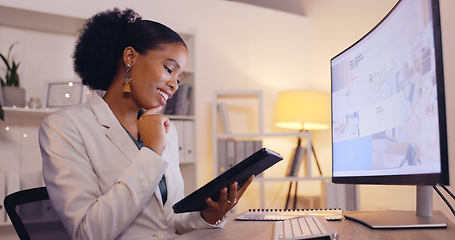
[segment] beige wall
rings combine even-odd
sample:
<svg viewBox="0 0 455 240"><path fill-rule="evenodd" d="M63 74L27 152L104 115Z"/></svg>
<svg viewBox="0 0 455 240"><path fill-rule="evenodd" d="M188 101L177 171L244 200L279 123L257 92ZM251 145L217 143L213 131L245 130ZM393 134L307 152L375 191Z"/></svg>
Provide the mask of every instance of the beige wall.
<svg viewBox="0 0 455 240"><path fill-rule="evenodd" d="M196 37L195 63L197 96L196 101L198 173L198 184L202 185L212 178L211 103L213 90L260 89L264 90L264 124L267 131L280 131L272 127L273 107L278 92L282 90L305 89L330 92L330 59L357 40L373 27L391 8L395 4L395 0L380 1L374 0L308 0L306 4L308 16L304 17L229 1L211 0L130 1L104 1L74 0L70 1L44 0L39 1L29 0L16 1L0 0L0 5L22 8L82 18L90 17L94 12L115 6L129 6L135 9L145 17L160 21L180 32L194 33ZM40 56L42 66L23 70L23 81L29 94L43 92L33 87L37 80L43 81L48 78L73 78L69 56L72 51L74 36L56 36L57 41L50 43L48 39L53 37L52 33L37 33L33 31L19 31L0 26L0 49L6 49L14 36L28 43L17 48L31 62ZM361 187L361 209L373 209L392 208L413 209L414 190L406 187L405 193L399 188L369 186ZM455 9L455 3L450 0L441 0L446 84L446 92L450 92L455 86L450 80L455 77L454 69L449 67L455 62L454 42L455 32L448 24L455 21L452 13ZM329 176L331 169L330 132L314 132L315 143L324 172ZM447 95L449 142L451 157L454 153L455 133L454 119L455 113L452 104L455 96ZM51 57L46 56L46 51L37 52L32 56L26 54L27 46L43 46L42 49L54 49ZM440 200L435 197L435 205L448 213L447 209ZM36 75L35 69L41 69L40 73ZM65 53L63 60L59 53ZM455 162L450 167L454 170ZM398 202L397 194L401 194Z"/></svg>

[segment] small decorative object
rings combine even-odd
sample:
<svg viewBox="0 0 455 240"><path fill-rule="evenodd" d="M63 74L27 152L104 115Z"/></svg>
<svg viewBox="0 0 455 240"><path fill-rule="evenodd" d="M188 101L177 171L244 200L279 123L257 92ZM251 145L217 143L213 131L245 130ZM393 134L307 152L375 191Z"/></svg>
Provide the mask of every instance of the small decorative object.
<svg viewBox="0 0 455 240"><path fill-rule="evenodd" d="M18 70L20 63L15 63L14 59L10 59L11 51L14 46L17 42L10 46L8 53L6 57L0 53L0 57L1 57L6 66L6 72L4 77L0 77L1 85L2 85L3 105L10 106L25 107L25 89L20 88L20 80ZM4 120L3 111L0 104L0 119Z"/></svg>
<svg viewBox="0 0 455 240"><path fill-rule="evenodd" d="M47 92L46 101L46 107L53 108L62 107L77 104L82 102L83 91L83 87L82 83L69 81L70 82L61 82L49 83Z"/></svg>
<svg viewBox="0 0 455 240"><path fill-rule="evenodd" d="M41 108L41 102L40 98L36 97L32 97L29 101L27 105L28 107L32 109L36 109Z"/></svg>

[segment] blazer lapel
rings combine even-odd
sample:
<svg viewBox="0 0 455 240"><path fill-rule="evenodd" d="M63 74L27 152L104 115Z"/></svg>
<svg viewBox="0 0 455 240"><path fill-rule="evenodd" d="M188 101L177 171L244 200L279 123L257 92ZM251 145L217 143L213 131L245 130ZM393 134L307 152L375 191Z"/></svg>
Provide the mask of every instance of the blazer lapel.
<svg viewBox="0 0 455 240"><path fill-rule="evenodd" d="M106 127L106 135L113 143L127 158L131 162L138 151L137 147L131 139L126 131L119 122L108 106L106 102L97 94L93 93L88 102L97 118L100 125Z"/></svg>
<svg viewBox="0 0 455 240"><path fill-rule="evenodd" d="M112 142L126 157L131 163L134 157L136 156L139 150L126 131L119 122L106 103L98 94L94 93L90 98L88 102L98 120L99 124L106 128L106 135ZM163 208L161 194L159 187L156 187L154 194L155 200L160 204L157 205Z"/></svg>

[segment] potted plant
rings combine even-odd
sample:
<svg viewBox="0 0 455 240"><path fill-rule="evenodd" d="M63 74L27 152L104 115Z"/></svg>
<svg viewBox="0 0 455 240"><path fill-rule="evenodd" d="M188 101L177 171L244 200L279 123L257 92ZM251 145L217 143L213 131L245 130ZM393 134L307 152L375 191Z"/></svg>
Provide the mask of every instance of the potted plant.
<svg viewBox="0 0 455 240"><path fill-rule="evenodd" d="M20 78L18 72L18 70L20 63L16 63L14 59L10 59L11 51L14 46L17 42L11 45L9 49L6 57L0 53L0 56L6 66L6 71L4 77L0 77L2 87L3 99L4 100L3 105L7 106L11 106L24 107L25 105L25 89L20 88ZM4 112L0 103L0 119L4 120Z"/></svg>

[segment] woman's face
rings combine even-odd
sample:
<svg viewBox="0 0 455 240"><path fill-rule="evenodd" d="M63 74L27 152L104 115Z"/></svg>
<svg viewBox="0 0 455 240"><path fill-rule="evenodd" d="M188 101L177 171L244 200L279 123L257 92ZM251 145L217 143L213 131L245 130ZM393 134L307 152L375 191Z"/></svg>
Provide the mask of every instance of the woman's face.
<svg viewBox="0 0 455 240"><path fill-rule="evenodd" d="M178 89L178 84L182 78L188 63L188 53L186 47L180 44L162 44L160 49L150 50L145 54L138 54L132 66L131 73L132 82L131 83L131 95L139 107L146 109L159 106L165 106L168 99L170 99Z"/></svg>

